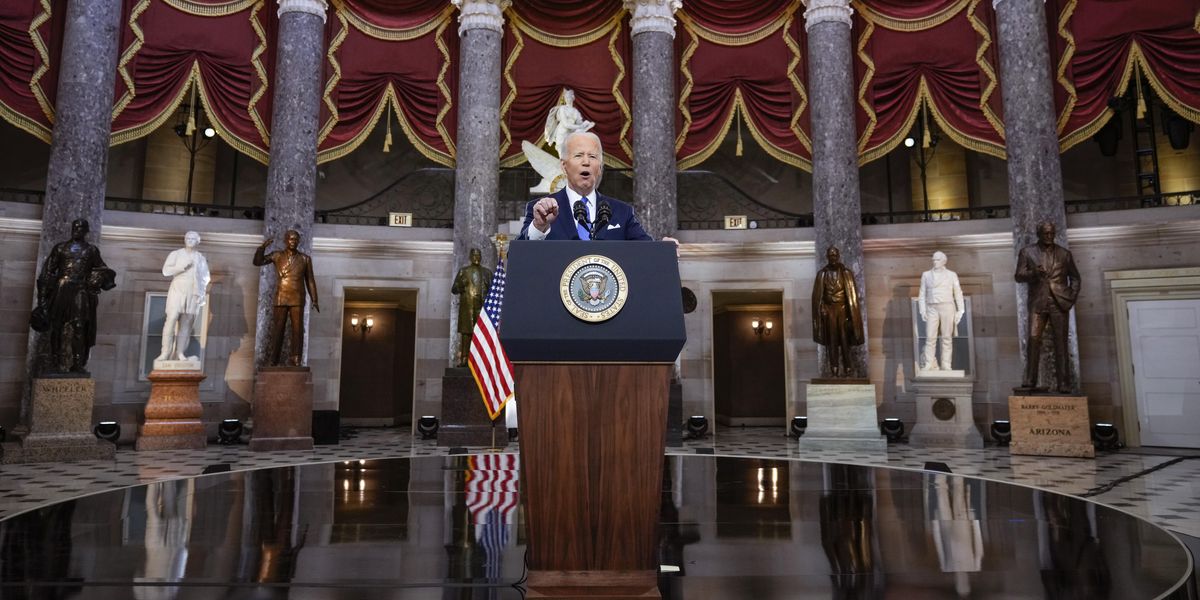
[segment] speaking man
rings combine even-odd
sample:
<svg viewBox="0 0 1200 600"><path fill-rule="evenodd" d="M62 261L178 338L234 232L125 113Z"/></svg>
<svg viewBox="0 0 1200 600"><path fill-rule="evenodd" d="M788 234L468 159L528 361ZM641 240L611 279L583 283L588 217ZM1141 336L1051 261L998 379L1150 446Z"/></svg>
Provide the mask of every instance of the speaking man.
<svg viewBox="0 0 1200 600"><path fill-rule="evenodd" d="M519 240L652 240L635 216L632 206L619 200L600 194L597 189L603 173L603 153L600 138L591 132L574 132L566 137L561 163L567 178L567 185L556 193L529 203Z"/></svg>

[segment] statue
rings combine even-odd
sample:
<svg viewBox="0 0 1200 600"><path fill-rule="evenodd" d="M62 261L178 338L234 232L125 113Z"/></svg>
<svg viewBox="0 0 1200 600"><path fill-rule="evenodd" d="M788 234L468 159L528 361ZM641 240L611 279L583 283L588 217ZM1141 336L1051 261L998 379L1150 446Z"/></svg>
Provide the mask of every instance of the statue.
<svg viewBox="0 0 1200 600"><path fill-rule="evenodd" d="M862 316L853 274L848 268L840 263L840 251L832 245L826 252L828 264L816 274L812 295L813 329L813 338L815 342L826 347L832 375L836 378L845 378L853 376L855 369L851 354L851 347L865 343Z"/></svg>
<svg viewBox="0 0 1200 600"><path fill-rule="evenodd" d="M268 347L267 364L279 367L285 325L290 318L291 325L291 339L288 366L301 366L304 346L304 325L303 310L307 295L311 293L313 309L319 312L319 303L312 264L310 256L299 251L300 235L296 230L288 230L285 235L286 248L282 251L264 252L273 240L268 238L257 249L253 259L253 264L260 267L273 263L278 281L273 307L272 322Z"/></svg>
<svg viewBox="0 0 1200 600"><path fill-rule="evenodd" d="M163 276L172 277L166 300L164 326L162 336L162 350L156 361L174 360L179 361L189 360L196 361L199 357L186 357L185 352L189 343L195 318L199 315L207 301L207 292L211 277L206 258L196 249L202 238L196 231L188 231L184 238L184 248L172 251L165 260L162 269Z"/></svg>
<svg viewBox="0 0 1200 600"><path fill-rule="evenodd" d="M45 259L42 271L37 280L37 305L31 315L31 327L36 331L50 333L49 356L41 355L38 361L51 372L87 374L86 367L90 352L96 341L96 308L99 294L115 287L115 272L104 263L98 248L85 240L90 228L88 220L78 219L72 223L71 239L55 245Z"/></svg>
<svg viewBox="0 0 1200 600"><path fill-rule="evenodd" d="M939 368L938 362L935 362L935 342L940 341L941 353L940 357L940 370L947 371L952 369L953 338L958 332L958 325L965 313L965 303L957 274L946 268L947 256L938 250L933 255L933 268L922 274L918 300L918 311L925 321L925 340L921 365L921 370L934 370Z"/></svg>
<svg viewBox="0 0 1200 600"><path fill-rule="evenodd" d="M472 248L469 253L470 263L459 270L454 280L451 293L459 296L458 323L458 330L460 337L460 343L456 357L456 366L463 367L467 365L474 326L483 307L485 299L490 288L493 272L480 265L481 253L478 248Z"/></svg>
<svg viewBox="0 0 1200 600"><path fill-rule="evenodd" d="M1071 252L1055 243L1056 228L1053 223L1045 222L1038 226L1038 242L1021 249L1018 256L1015 281L1028 284L1028 333L1025 370L1021 389L1029 391L1046 391L1037 386L1043 333L1048 322L1054 334L1055 387L1059 393L1071 393L1067 351L1068 331L1068 316L1076 301L1081 287L1081 280Z"/></svg>
<svg viewBox="0 0 1200 600"><path fill-rule="evenodd" d="M543 178L538 185L530 188L530 194L548 195L561 189L567 184L561 160L563 158L566 138L572 133L589 131L596 124L583 118L579 110L573 106L574 92L567 88L564 93L564 102L551 109L548 115L544 132L544 141L552 146L558 157L553 155L526 141L522 141L523 152L532 167Z"/></svg>

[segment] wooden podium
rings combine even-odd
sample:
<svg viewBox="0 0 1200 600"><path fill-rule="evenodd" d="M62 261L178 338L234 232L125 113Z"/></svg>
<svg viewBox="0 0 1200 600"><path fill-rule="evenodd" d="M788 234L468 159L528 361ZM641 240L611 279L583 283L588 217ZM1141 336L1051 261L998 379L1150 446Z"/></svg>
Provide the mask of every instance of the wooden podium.
<svg viewBox="0 0 1200 600"><path fill-rule="evenodd" d="M529 598L659 598L657 541L669 384L673 362L686 341L675 244L656 242L537 241L513 243L509 251L507 287L500 335L510 360L514 363L521 435L521 495L525 504L529 541ZM621 272L612 280L623 281L624 305L607 320L588 321L571 313L560 292L579 296L578 280L606 270ZM614 291L612 282L601 285L609 295L597 305L605 307Z"/></svg>

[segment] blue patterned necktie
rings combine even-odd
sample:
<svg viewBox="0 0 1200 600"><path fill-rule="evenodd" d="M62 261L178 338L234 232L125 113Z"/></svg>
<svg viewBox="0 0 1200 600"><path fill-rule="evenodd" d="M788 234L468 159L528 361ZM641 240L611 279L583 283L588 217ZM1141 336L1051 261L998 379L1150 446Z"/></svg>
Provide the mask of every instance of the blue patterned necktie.
<svg viewBox="0 0 1200 600"><path fill-rule="evenodd" d="M586 241L590 239L589 231L581 224L577 220L576 225L580 241L581 240ZM590 199L586 196L580 198L584 205L585 209L590 205Z"/></svg>

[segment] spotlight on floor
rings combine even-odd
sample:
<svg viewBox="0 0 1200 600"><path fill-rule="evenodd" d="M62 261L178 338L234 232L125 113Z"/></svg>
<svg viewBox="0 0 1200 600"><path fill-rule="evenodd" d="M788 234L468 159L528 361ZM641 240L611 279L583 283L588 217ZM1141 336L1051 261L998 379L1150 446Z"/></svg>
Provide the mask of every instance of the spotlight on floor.
<svg viewBox="0 0 1200 600"><path fill-rule="evenodd" d="M217 435L219 444L224 445L231 445L239 443L244 430L243 425L239 419L224 419L218 426Z"/></svg>
<svg viewBox="0 0 1200 600"><path fill-rule="evenodd" d="M880 425L881 433L886 436L888 443L896 443L904 440L905 427L903 423L899 418L891 417L884 419Z"/></svg>
<svg viewBox="0 0 1200 600"><path fill-rule="evenodd" d="M115 421L102 421L93 427L93 434L99 439L110 442L115 444L120 437L121 431L119 423Z"/></svg>
<svg viewBox="0 0 1200 600"><path fill-rule="evenodd" d="M704 437L708 433L709 426L707 418L702 415L695 415L688 418L685 424L686 432L685 439L696 439Z"/></svg>
<svg viewBox="0 0 1200 600"><path fill-rule="evenodd" d="M417 430L420 435L422 440L427 440L436 439L439 426L439 422L436 416L427 415L419 418L417 424Z"/></svg>
<svg viewBox="0 0 1200 600"><path fill-rule="evenodd" d="M1117 450L1124 447L1124 444L1120 442L1118 429L1112 423L1102 423L1098 422L1092 426L1092 440L1097 450Z"/></svg>
<svg viewBox="0 0 1200 600"><path fill-rule="evenodd" d="M803 435L807 427L807 416L795 416L792 420L790 425L789 436L797 439Z"/></svg>
<svg viewBox="0 0 1200 600"><path fill-rule="evenodd" d="M990 432L992 439L996 442L998 446L1009 446L1012 437L1010 420L994 420L990 427Z"/></svg>

